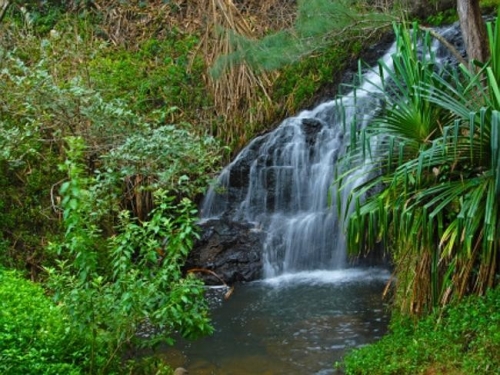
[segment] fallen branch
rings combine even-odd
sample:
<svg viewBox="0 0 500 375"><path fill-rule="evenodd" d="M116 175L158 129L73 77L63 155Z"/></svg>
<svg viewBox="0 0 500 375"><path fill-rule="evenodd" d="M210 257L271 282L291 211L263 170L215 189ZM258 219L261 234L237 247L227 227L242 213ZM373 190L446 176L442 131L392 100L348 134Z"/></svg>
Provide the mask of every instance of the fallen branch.
<svg viewBox="0 0 500 375"><path fill-rule="evenodd" d="M227 284L218 274L211 270L203 268L195 268L188 270L187 273L204 273L209 274L217 278L223 285L229 289L225 294L224 297L225 300L229 299L232 294L234 291L234 286L228 286Z"/></svg>
<svg viewBox="0 0 500 375"><path fill-rule="evenodd" d="M462 63L465 67L469 66L468 63L463 57L457 49L440 34L438 33L434 30L430 28L419 25L419 28L424 31L429 33L431 36L435 38L448 49L457 60L461 65Z"/></svg>

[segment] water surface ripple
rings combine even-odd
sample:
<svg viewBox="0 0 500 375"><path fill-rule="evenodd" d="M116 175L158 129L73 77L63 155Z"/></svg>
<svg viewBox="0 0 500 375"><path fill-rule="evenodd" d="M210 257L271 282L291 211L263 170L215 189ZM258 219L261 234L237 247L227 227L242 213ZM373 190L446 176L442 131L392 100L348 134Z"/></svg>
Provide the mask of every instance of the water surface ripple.
<svg viewBox="0 0 500 375"><path fill-rule="evenodd" d="M222 301L223 290L212 290L213 320L216 331L213 336L192 342L180 340L175 347L166 351L167 360L173 365L186 367L191 375L215 374L220 375L239 375L312 374L323 375L335 373L333 365L351 348L363 345L378 339L386 332L388 314L382 297L382 293L390 274L384 269L354 269L305 272L292 275L285 275L262 281L237 286L231 298L226 301Z"/></svg>

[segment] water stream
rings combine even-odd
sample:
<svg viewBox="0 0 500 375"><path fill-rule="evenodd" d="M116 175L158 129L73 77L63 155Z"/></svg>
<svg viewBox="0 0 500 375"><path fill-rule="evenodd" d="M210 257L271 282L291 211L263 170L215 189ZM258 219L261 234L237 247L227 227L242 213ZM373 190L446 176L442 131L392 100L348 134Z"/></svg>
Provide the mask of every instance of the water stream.
<svg viewBox="0 0 500 375"><path fill-rule="evenodd" d="M351 189L360 184L368 177L369 162L360 161L359 168L351 178L351 188L345 189L339 197L333 182L337 160L344 154L353 132L367 125L380 108L381 77L375 72L371 70L365 74L359 88L340 98L323 103L312 110L307 110L286 120L272 132L253 140L221 174L217 186L210 189L202 209L204 220L229 214L232 220L251 223L267 232L263 250L264 258L264 276L268 278L301 271L323 269L332 270L345 268L346 260L343 226L337 214L339 206L345 207L347 196ZM232 194L232 182L240 173L246 173L245 184ZM392 61L390 57L395 49L394 45L383 58L390 67Z"/></svg>
<svg viewBox="0 0 500 375"><path fill-rule="evenodd" d="M380 76L370 71L361 83L361 88L337 100L329 101L286 120L274 131L253 140L221 174L217 185L208 192L202 211L204 219L227 217L238 222L251 223L266 235L263 248L264 280L237 286L231 298L224 302L212 289L213 320L216 331L214 335L192 343L182 340L166 354L168 363L187 368L190 374L244 375L277 374L334 374L334 365L348 349L371 342L384 335L388 319L381 295L388 276L388 270L346 268L347 259L342 224L337 215L337 206L346 202L346 193L338 196L332 184L337 160L346 150L352 131L366 125L380 108L379 92ZM362 182L367 175L368 164L361 161L357 172L359 177L352 177L352 187ZM394 46L383 58L389 63Z"/></svg>

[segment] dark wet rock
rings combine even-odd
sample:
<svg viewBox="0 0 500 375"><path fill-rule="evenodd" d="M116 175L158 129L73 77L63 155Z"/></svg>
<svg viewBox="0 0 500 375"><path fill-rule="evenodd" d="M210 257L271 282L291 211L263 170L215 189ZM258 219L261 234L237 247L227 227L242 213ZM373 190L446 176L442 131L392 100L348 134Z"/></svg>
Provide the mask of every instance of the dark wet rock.
<svg viewBox="0 0 500 375"><path fill-rule="evenodd" d="M203 233L201 239L197 241L189 256L185 266L186 270L201 268L212 271L220 277L225 283L230 285L236 282L246 282L261 278L262 268L262 242L264 238L262 231L251 224L238 222L222 219L213 219L200 224ZM223 283L218 278L208 273L198 272L207 284L214 285Z"/></svg>
<svg viewBox="0 0 500 375"><path fill-rule="evenodd" d="M302 126L306 141L307 145L314 145L316 141L316 138L319 132L320 132L324 125L318 119L312 118L306 118L302 120Z"/></svg>
<svg viewBox="0 0 500 375"><path fill-rule="evenodd" d="M231 173L229 179L229 186L236 188L240 188L248 186L249 181L250 169L254 161L259 157L262 145L266 141L269 134L268 133L253 140L245 149L245 155L235 160L231 169Z"/></svg>

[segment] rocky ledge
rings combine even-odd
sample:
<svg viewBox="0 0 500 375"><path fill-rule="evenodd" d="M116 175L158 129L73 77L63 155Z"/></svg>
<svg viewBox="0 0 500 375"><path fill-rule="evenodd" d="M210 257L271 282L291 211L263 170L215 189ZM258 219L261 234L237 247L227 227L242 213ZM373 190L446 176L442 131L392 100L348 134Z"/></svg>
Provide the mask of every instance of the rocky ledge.
<svg viewBox="0 0 500 375"><path fill-rule="evenodd" d="M186 272L194 271L201 276L207 285L226 284L231 285L237 282L246 282L262 278L262 244L265 237L264 233L252 224L237 222L227 219L206 220L200 224L202 236L196 243L187 260L185 267Z"/></svg>

